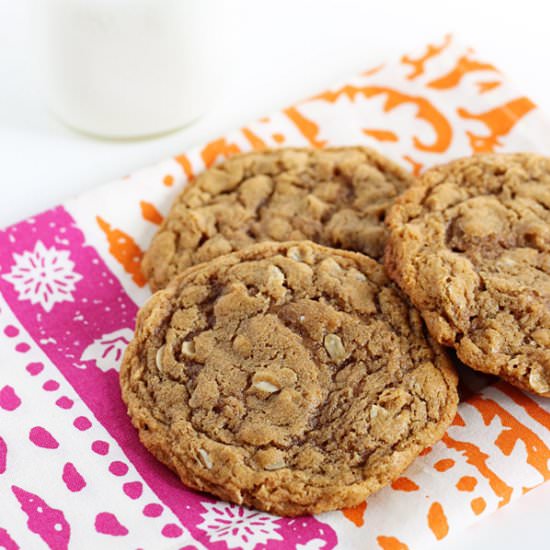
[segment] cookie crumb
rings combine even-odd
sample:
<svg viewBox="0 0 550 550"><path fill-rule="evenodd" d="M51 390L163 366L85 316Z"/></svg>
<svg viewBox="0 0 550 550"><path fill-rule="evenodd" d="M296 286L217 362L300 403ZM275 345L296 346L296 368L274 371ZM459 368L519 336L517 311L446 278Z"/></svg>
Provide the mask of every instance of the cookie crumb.
<svg viewBox="0 0 550 550"><path fill-rule="evenodd" d="M269 471L273 471L281 469L286 467L286 463L284 461L280 460L281 461L274 462L270 464L265 465L264 468Z"/></svg>
<svg viewBox="0 0 550 550"><path fill-rule="evenodd" d="M157 350L156 355L156 365L157 369L161 372L163 372L162 360L162 356L165 348L165 345L163 345Z"/></svg>
<svg viewBox="0 0 550 550"><path fill-rule="evenodd" d="M538 370L532 369L529 375L529 383L534 390L538 393L544 394L545 393L550 392L550 384Z"/></svg>
<svg viewBox="0 0 550 550"><path fill-rule="evenodd" d="M289 249L287 254L289 258L293 260L298 262L302 262L303 261L303 257L298 247L293 247Z"/></svg>
<svg viewBox="0 0 550 550"><path fill-rule="evenodd" d="M274 393L281 390L280 389L280 388L273 384L269 382L264 380L261 380L254 383L253 387L261 391L268 393Z"/></svg>
<svg viewBox="0 0 550 550"><path fill-rule="evenodd" d="M334 334L327 334L324 339L324 347L333 361L337 362L341 362L346 356L346 352L343 344L341 339L338 335Z"/></svg>
<svg viewBox="0 0 550 550"><path fill-rule="evenodd" d="M182 344L181 348L181 352L183 356L188 357L193 357L195 353L195 345L193 341L184 341Z"/></svg>
<svg viewBox="0 0 550 550"><path fill-rule="evenodd" d="M205 467L208 469L212 469L213 465L213 463L209 455L204 449L200 448L197 450L201 457Z"/></svg>
<svg viewBox="0 0 550 550"><path fill-rule="evenodd" d="M376 404L371 406L370 411L370 416L371 420L375 420L378 416L383 417L387 416L388 412L386 409Z"/></svg>

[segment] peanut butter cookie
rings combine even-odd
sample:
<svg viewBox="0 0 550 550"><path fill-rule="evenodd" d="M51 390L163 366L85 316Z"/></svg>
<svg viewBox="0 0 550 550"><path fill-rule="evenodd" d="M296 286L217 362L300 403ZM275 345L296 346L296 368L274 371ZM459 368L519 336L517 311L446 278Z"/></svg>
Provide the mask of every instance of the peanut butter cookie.
<svg viewBox="0 0 550 550"><path fill-rule="evenodd" d="M261 241L311 240L320 244L362 252L378 259L383 253L385 238L384 218L387 209L394 199L412 183L412 176L388 159L369 149L358 147L323 149L282 149L249 153L233 157L222 164L204 172L177 197L169 214L154 238L143 260L143 270L153 291L163 288L170 279L188 267Z"/></svg>
<svg viewBox="0 0 550 550"><path fill-rule="evenodd" d="M391 232L385 258L387 270L421 312L432 335L441 343L455 348L460 359L474 369L498 375L517 386L541 395L550 395L550 159L533 154L476 155L431 169L424 174L420 182L401 197L388 215L388 225Z"/></svg>
<svg viewBox="0 0 550 550"><path fill-rule="evenodd" d="M421 318L386 276L380 264L360 254L323 247L308 241L285 243L262 243L189 269L153 297L139 313L135 338L127 349L120 374L123 397L144 445L160 460L177 472L184 484L233 502L284 515L300 515L356 505L398 476L423 449L440 438L455 415L457 404L456 375L442 348L427 336Z"/></svg>

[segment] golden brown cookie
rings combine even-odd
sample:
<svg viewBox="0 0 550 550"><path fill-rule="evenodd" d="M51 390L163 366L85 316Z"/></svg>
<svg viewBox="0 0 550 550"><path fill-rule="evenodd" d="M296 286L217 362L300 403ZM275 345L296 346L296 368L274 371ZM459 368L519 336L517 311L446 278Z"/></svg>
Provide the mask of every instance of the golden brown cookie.
<svg viewBox="0 0 550 550"><path fill-rule="evenodd" d="M418 312L409 305L378 263L360 254L326 248L307 241L288 243L263 243L191 268L154 296L140 312L135 336L125 355L120 376L123 397L144 445L160 460L176 471L186 486L209 492L227 500L284 515L300 515L356 505L398 476L423 449L440 438L455 415L457 404L456 375L442 348L425 336L425 328Z"/></svg>
<svg viewBox="0 0 550 550"><path fill-rule="evenodd" d="M460 359L474 369L500 376L518 387L550 397L550 159L530 153L474 156L431 169L424 174L420 182L401 197L388 216L390 234L385 260L388 272L407 294L422 314L432 335L441 343L455 348Z"/></svg>
<svg viewBox="0 0 550 550"><path fill-rule="evenodd" d="M153 291L166 286L170 279L190 266L262 241L311 240L320 244L362 252L376 258L382 257L385 240L384 216L388 207L398 195L413 182L412 176L388 159L369 149L360 147L344 147L324 150L304 149L282 149L248 153L230 158L226 162L203 173L177 197L169 214L154 238L143 260L143 270Z"/></svg>

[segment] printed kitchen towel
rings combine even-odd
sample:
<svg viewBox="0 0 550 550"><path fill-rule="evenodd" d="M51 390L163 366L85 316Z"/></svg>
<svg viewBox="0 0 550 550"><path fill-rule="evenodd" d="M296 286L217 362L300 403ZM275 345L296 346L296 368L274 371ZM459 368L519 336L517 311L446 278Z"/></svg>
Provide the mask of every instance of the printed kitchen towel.
<svg viewBox="0 0 550 550"><path fill-rule="evenodd" d="M448 36L441 41L370 69L342 84L199 147L12 226L0 233L0 549L124 548L143 549L179 548L315 550L341 548L423 549L513 500L549 478L550 401L526 394L506 384L481 385L461 402L458 415L442 440L424 452L398 480L357 507L310 517L286 519L223 502L185 489L173 474L148 454L140 444L120 398L117 372L124 349L132 335L137 308L150 296L139 267L142 254L175 195L201 170L239 151L287 145L322 147L332 145L362 144L373 146L417 173L434 164L473 153L511 151L550 152L550 125L531 101L512 88L493 65Z"/></svg>

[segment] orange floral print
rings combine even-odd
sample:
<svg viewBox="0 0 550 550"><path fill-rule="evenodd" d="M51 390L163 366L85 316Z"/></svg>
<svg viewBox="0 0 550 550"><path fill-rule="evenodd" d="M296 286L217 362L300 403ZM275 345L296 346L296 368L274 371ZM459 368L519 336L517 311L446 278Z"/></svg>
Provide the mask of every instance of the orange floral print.
<svg viewBox="0 0 550 550"><path fill-rule="evenodd" d="M160 225L163 221L163 217L153 204L146 201L140 201L141 212L143 219L152 223L156 225Z"/></svg>
<svg viewBox="0 0 550 550"><path fill-rule="evenodd" d="M175 159L182 168L186 176L188 181L192 180L194 176L192 166L188 158L185 154L181 154L177 156L176 155Z"/></svg>
<svg viewBox="0 0 550 550"><path fill-rule="evenodd" d="M547 412L530 397L524 393L507 383L500 381L495 386L502 392L512 399L512 401L524 409L527 414L536 421L550 431L550 413Z"/></svg>
<svg viewBox="0 0 550 550"><path fill-rule="evenodd" d="M372 137L377 140L381 142L397 142L399 139L396 133L389 130L377 129L362 129L363 133L368 136Z"/></svg>
<svg viewBox="0 0 550 550"><path fill-rule="evenodd" d="M379 65L374 67L370 69L366 70L361 73L362 76L371 76L378 73L379 72L384 68L385 64L381 64Z"/></svg>
<svg viewBox="0 0 550 550"><path fill-rule="evenodd" d="M440 460L434 464L434 469L435 469L440 472L444 472L448 470L454 466L455 465L455 461L451 459L444 459Z"/></svg>
<svg viewBox="0 0 550 550"><path fill-rule="evenodd" d="M504 430L500 434L495 441L495 445L506 455L510 455L517 442L521 441L524 445L525 450L527 454L527 463L540 473L544 480L550 479L550 472L548 465L550 458L550 450L546 444L532 431L514 417L497 403L491 399L487 399L477 395L468 402L479 411L486 425L489 425L494 418L498 417L502 423Z"/></svg>
<svg viewBox="0 0 550 550"><path fill-rule="evenodd" d="M443 509L442 505L438 502L433 502L429 509L427 520L428 518L428 525L431 530L435 536L437 540L441 540L448 534L449 528L447 518Z"/></svg>
<svg viewBox="0 0 550 550"><path fill-rule="evenodd" d="M480 94L483 94L488 92L499 87L502 83L501 81L480 81L476 83Z"/></svg>
<svg viewBox="0 0 550 550"><path fill-rule="evenodd" d="M392 482L391 487L395 490L409 492L418 491L419 487L415 482L410 479L406 477L400 477Z"/></svg>
<svg viewBox="0 0 550 550"><path fill-rule="evenodd" d="M201 157L206 168L211 167L217 161L220 156L227 158L235 154L238 154L241 150L236 144L227 142L225 138L221 138L210 142L201 150Z"/></svg>
<svg viewBox="0 0 550 550"><path fill-rule="evenodd" d="M146 284L145 278L141 271L141 261L144 253L130 236L121 230L114 228L99 216L97 216L96 220L100 228L107 238L109 245L109 252L122 266L126 272L132 276L132 279L137 286L142 287Z"/></svg>
<svg viewBox="0 0 550 550"><path fill-rule="evenodd" d="M483 136L477 135L470 131L466 132L469 138L471 147L474 153L481 153L494 152L496 146L502 146L499 138L509 134L517 122L528 113L536 107L527 97L522 97L511 101L503 105L483 113L475 114L464 108L458 108L457 111L460 117L464 119L475 120L483 123L489 131L489 135Z"/></svg>
<svg viewBox="0 0 550 550"><path fill-rule="evenodd" d="M414 59L407 55L403 55L400 62L405 65L409 65L413 67L413 71L407 76L407 80L413 80L425 73L425 66L427 61L441 54L451 43L451 35L447 34L444 38L444 42L440 46L429 44L426 48L426 52L421 57Z"/></svg>
<svg viewBox="0 0 550 550"><path fill-rule="evenodd" d="M343 515L358 527L362 527L364 524L364 515L367 505L366 501L354 507L346 508L342 510Z"/></svg>
<svg viewBox="0 0 550 550"><path fill-rule="evenodd" d="M486 506L486 502L484 498L482 497L477 497L471 501L471 507L473 512L477 515L479 515L485 510Z"/></svg>
<svg viewBox="0 0 550 550"><path fill-rule="evenodd" d="M474 490L477 484L476 478L469 476L464 476L459 479L456 485L456 487L459 491L470 492Z"/></svg>
<svg viewBox="0 0 550 550"><path fill-rule="evenodd" d="M321 148L325 146L327 142L316 139L319 132L319 127L316 123L302 115L295 107L290 107L283 111L288 118L292 121L300 132L306 139L312 147Z"/></svg>
<svg viewBox="0 0 550 550"><path fill-rule="evenodd" d="M430 446L422 450L419 454L419 456L425 456L429 454L432 450L432 447Z"/></svg>
<svg viewBox="0 0 550 550"><path fill-rule="evenodd" d="M470 58L466 55L458 59L454 68L446 74L428 83L427 86L434 89L443 90L449 89L458 86L466 74L477 71L497 71L493 64L480 62Z"/></svg>
<svg viewBox="0 0 550 550"><path fill-rule="evenodd" d="M460 413L457 412L457 413L455 416L451 425L454 426L464 426L466 425L464 420L460 414Z"/></svg>
<svg viewBox="0 0 550 550"><path fill-rule="evenodd" d="M384 94L386 98L384 106L384 112L389 112L401 105L411 103L417 107L416 118L427 122L433 129L436 135L435 141L431 144L423 142L417 137L413 137L413 144L416 149L426 152L443 153L450 147L453 133L451 125L445 116L427 99L423 97L410 95L387 87L379 86L371 86L359 87L352 85L346 85L335 91L328 91L317 96L315 98L333 103L342 96L347 96L352 102L359 95L369 98Z"/></svg>
<svg viewBox="0 0 550 550"><path fill-rule="evenodd" d="M411 165L411 168L413 175L417 177L420 176L421 172L423 168L423 164L414 160L410 155L403 155L403 159Z"/></svg>
<svg viewBox="0 0 550 550"><path fill-rule="evenodd" d="M243 134L249 142L254 150L259 150L266 149L267 147L266 143L257 135L248 128L245 127L241 129Z"/></svg>
<svg viewBox="0 0 550 550"><path fill-rule="evenodd" d="M408 546L395 537L379 536L378 535L377 540L378 544L382 550L408 550Z"/></svg>
<svg viewBox="0 0 550 550"><path fill-rule="evenodd" d="M467 463L473 465L483 477L487 479L492 490L500 498L499 507L507 504L510 500L512 495L513 489L502 480L487 464L489 455L481 451L479 447L473 443L460 441L452 438L447 433L442 440L446 446L462 453L466 458Z"/></svg>

